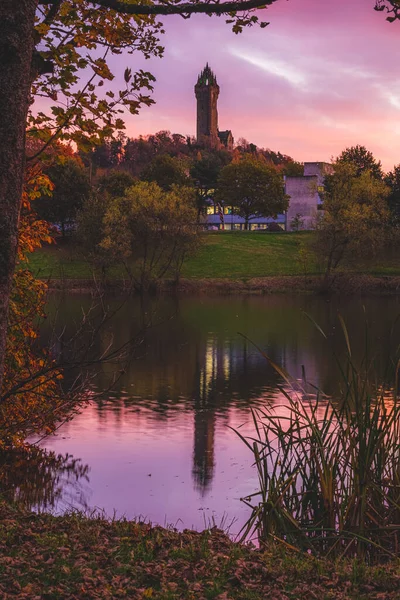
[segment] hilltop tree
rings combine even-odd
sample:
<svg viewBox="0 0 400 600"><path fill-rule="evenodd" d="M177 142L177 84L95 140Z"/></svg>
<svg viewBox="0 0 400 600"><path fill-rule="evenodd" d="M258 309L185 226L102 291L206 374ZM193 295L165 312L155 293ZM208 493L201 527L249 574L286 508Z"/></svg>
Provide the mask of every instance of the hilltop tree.
<svg viewBox="0 0 400 600"><path fill-rule="evenodd" d="M304 164L296 161L290 161L284 166L283 170L283 174L286 176L293 177L302 177L304 174Z"/></svg>
<svg viewBox="0 0 400 600"><path fill-rule="evenodd" d="M394 167L393 170L386 175L385 180L386 185L390 188L390 194L388 198L388 203L391 214L393 224L400 226L400 164Z"/></svg>
<svg viewBox="0 0 400 600"><path fill-rule="evenodd" d="M89 158L90 162L94 169L99 168L105 169L106 168L114 168L118 166L122 159L122 151L125 140L125 135L121 132L116 139L107 139L100 144L97 144L90 154L84 153L85 158Z"/></svg>
<svg viewBox="0 0 400 600"><path fill-rule="evenodd" d="M205 196L210 196L216 188L221 169L231 161L231 157L229 153L225 151L216 151L218 152L207 151L198 154L197 159L194 161L190 170L190 174L198 190Z"/></svg>
<svg viewBox="0 0 400 600"><path fill-rule="evenodd" d="M116 0L6 0L0 2L0 290L0 389L2 386L9 302L18 242L18 229L25 165L25 135L27 124L44 143L41 151L57 139L73 139L82 149L91 149L94 143L110 137L114 131L124 129L121 112L126 108L135 115L143 104L149 104L153 101L143 90L151 91L154 76L141 70L134 74L128 69L124 72L125 88L116 93L106 85L114 78L109 62L110 56L121 54L122 49L129 53L140 51L146 57L162 55L163 49L157 37L164 31L158 16L180 14L186 17L196 13L226 15L236 33L258 21L252 10L270 5L277 0L250 0L216 3L199 0L195 2L159 2L140 4ZM48 114L41 112L28 114L35 94L50 98L53 103ZM32 161L37 157L37 153L28 158ZM105 92L98 96L100 86Z"/></svg>
<svg viewBox="0 0 400 600"><path fill-rule="evenodd" d="M160 131L153 135L141 136L135 139L128 138L123 148L123 157L122 161L124 168L128 169L134 176L140 176L143 170L156 156L168 154L173 157L181 157L190 155L191 149L187 139L183 135L174 133L172 134L168 131Z"/></svg>
<svg viewBox="0 0 400 600"><path fill-rule="evenodd" d="M257 146L253 143L249 142L249 141L242 137L237 140L236 146L236 150L237 150L241 153L243 153L256 154L258 150Z"/></svg>
<svg viewBox="0 0 400 600"><path fill-rule="evenodd" d="M383 180L383 172L381 162L376 160L372 152L368 150L365 146L357 145L345 149L337 159L337 163L348 163L354 166L356 171L357 176L367 171L370 171L371 175L377 179Z"/></svg>
<svg viewBox="0 0 400 600"><path fill-rule="evenodd" d="M283 178L276 168L265 161L249 155L245 155L240 159L233 162L223 168L219 177L215 200L233 208L234 212L245 219L245 229L248 229L250 217L276 217L277 214L285 211L288 205L288 198L284 192Z"/></svg>
<svg viewBox="0 0 400 600"><path fill-rule="evenodd" d="M164 191L169 191L173 185L186 186L190 185L190 180L186 174L180 161L166 154L164 155L156 156L152 161L142 172L141 179L144 181L157 183Z"/></svg>

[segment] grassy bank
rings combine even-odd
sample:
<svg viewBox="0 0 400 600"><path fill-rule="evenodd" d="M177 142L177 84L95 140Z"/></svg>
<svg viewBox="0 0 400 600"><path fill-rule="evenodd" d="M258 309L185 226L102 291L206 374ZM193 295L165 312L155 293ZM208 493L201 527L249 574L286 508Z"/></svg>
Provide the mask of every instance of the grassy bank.
<svg viewBox="0 0 400 600"><path fill-rule="evenodd" d="M255 278L273 276L300 275L304 274L304 268L299 260L299 250L300 242L309 239L311 234L306 233L294 234L235 232L205 234L203 238L204 243L197 255L188 259L184 265L182 276L188 278L226 278L230 279ZM313 260L308 266L310 274L318 274L318 268Z"/></svg>
<svg viewBox="0 0 400 600"><path fill-rule="evenodd" d="M300 244L310 239L312 233L292 233L288 234L239 232L204 233L202 247L196 255L187 259L183 268L182 277L189 280L210 279L246 280L256 278L291 276L318 275L318 268L315 259L308 258L306 262L299 260L299 252ZM92 270L88 262L76 252L74 243L60 243L43 248L32 255L30 263L34 273L45 279L91 279ZM384 263L367 264L357 268L357 273L379 276L391 276L400 275L400 261L389 257ZM126 275L122 267L114 267L108 270L108 278L113 279L123 279Z"/></svg>
<svg viewBox="0 0 400 600"><path fill-rule="evenodd" d="M393 599L399 597L400 581L400 565L393 563L378 567L369 567L352 561L332 563L276 548L263 553L234 543L224 534L216 529L199 533L188 531L181 533L175 531L127 521L110 522L100 518L90 519L77 515L63 517L39 516L0 503L0 596L6 600L13 598L36 600L117 598L170 600L177 599L206 600L262 600L269 598L274 600L345 599Z"/></svg>

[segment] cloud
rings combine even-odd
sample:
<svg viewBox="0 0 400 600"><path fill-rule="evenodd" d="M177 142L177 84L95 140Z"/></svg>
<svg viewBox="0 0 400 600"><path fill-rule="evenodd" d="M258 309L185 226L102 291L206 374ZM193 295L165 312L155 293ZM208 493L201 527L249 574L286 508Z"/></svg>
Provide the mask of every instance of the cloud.
<svg viewBox="0 0 400 600"><path fill-rule="evenodd" d="M269 74L283 79L296 88L300 89L306 89L308 81L306 74L301 72L290 63L280 59L270 57L263 53L255 52L252 50L241 50L231 45L230 50L231 55L236 57L250 64L259 68Z"/></svg>
<svg viewBox="0 0 400 600"><path fill-rule="evenodd" d="M400 110L400 85L393 82L391 86L379 85L377 87L380 92L382 96L387 102L391 106L395 108L396 110Z"/></svg>
<svg viewBox="0 0 400 600"><path fill-rule="evenodd" d="M165 57L160 60L143 61L139 53L127 58L127 64L134 69L141 68L154 72L157 78L155 89L156 105L142 111L138 117L128 116L127 135L152 133L165 128L187 134L195 133L195 102L193 87L198 74L208 59L217 76L221 89L219 100L219 120L221 129L231 128L236 139L242 136L259 145L284 152L300 160L329 160L331 156L337 156L347 145L364 144L389 168L400 161L399 111L400 107L400 23L389 25L382 14L373 10L374 0L337 0L330 2L319 0L279 0L259 16L271 23L266 29L250 28L238 36L234 36L224 20L200 16L185 20L178 18L166 18Z"/></svg>

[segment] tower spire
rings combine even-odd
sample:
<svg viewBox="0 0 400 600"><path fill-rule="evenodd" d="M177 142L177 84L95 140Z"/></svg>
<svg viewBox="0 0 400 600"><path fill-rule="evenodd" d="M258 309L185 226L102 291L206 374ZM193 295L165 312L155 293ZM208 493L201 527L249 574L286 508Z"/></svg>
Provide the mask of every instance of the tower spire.
<svg viewBox="0 0 400 600"><path fill-rule="evenodd" d="M201 143L207 142L213 146L217 145L219 141L218 134L218 121L217 102L219 94L219 87L216 78L207 61L206 65L199 75L195 88L195 93L197 100L197 140Z"/></svg>

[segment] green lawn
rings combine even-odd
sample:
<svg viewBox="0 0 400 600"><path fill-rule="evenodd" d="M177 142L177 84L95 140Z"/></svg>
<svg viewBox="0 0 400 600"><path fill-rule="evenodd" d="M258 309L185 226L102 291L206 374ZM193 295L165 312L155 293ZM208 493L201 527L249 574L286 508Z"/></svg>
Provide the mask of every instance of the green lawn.
<svg viewBox="0 0 400 600"><path fill-rule="evenodd" d="M188 258L184 265L182 276L191 279L215 278L246 279L255 277L305 275L304 264L299 258L300 242L307 242L313 234L308 232L299 233L211 232L202 235L203 244L195 256ZM33 272L42 278L91 279L92 271L89 263L76 253L73 241L71 239L68 244L61 243L43 248L32 255L30 262ZM358 272L376 275L400 275L400 261L393 258L366 265L357 269ZM107 272L109 278L121 279L126 276L123 267L116 266ZM310 275L318 273L316 260L309 257L306 263L306 273Z"/></svg>
<svg viewBox="0 0 400 600"><path fill-rule="evenodd" d="M305 273L299 259L299 250L300 242L309 239L312 234L306 233L286 233L216 232L203 235L204 243L197 255L191 258L185 263L182 275L189 278L246 278L287 275L297 275ZM308 266L311 273L318 273L314 262Z"/></svg>
<svg viewBox="0 0 400 600"><path fill-rule="evenodd" d="M45 279L58 279L62 278L71 279L92 279L92 267L84 258L76 253L73 243L65 245L64 243L44 247L32 254L29 259L29 265L33 273L40 278ZM114 268L112 274L119 278L124 277L122 268Z"/></svg>

